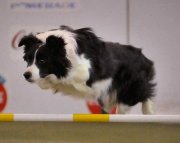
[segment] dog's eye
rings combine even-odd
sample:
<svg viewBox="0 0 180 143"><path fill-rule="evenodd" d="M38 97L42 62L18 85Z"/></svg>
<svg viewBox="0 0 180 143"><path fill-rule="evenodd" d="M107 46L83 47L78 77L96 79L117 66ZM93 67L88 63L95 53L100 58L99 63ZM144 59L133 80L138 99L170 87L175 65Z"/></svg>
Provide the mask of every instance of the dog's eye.
<svg viewBox="0 0 180 143"><path fill-rule="evenodd" d="M38 64L42 64L41 65L46 63L46 61L42 59L38 61Z"/></svg>

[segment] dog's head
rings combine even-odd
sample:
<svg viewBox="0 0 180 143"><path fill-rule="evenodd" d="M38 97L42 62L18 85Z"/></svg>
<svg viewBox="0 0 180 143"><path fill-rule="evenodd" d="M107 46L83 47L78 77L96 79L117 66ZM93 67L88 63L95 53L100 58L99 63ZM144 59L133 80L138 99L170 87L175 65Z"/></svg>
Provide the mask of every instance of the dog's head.
<svg viewBox="0 0 180 143"><path fill-rule="evenodd" d="M58 78L64 78L67 76L68 72L72 65L72 61L75 60L75 59L77 55L75 51L76 51L77 44L75 38L75 34L72 32L70 32L70 29L64 29L67 27L62 27L61 29L53 30L42 33L37 34L35 35L31 34L27 36L23 37L19 43L19 46L24 46L24 59L27 63L27 68L24 74L25 79L30 82L36 82L50 75L54 75Z"/></svg>
<svg viewBox="0 0 180 143"><path fill-rule="evenodd" d="M43 89L52 89L56 88L58 84L68 85L72 86L79 90L84 90L83 88L90 77L90 73L92 68L92 64L91 60L96 54L100 53L98 48L94 48L94 45L99 46L100 41L93 33L90 28L85 28L74 30L72 28L65 26L61 26L60 29L52 30L45 32L37 34L32 34L23 37L19 43L19 47L24 45L24 59L27 63L27 68L24 74L25 79L30 82L36 83Z"/></svg>

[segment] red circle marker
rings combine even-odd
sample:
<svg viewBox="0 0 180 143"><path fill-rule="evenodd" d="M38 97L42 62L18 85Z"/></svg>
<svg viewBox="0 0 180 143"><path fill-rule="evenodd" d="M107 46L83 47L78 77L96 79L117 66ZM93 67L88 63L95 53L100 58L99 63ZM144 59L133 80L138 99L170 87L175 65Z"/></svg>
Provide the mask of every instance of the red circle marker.
<svg viewBox="0 0 180 143"><path fill-rule="evenodd" d="M101 109L99 105L95 102L91 101L87 101L86 103L88 108L91 113L96 114L100 114L101 113Z"/></svg>
<svg viewBox="0 0 180 143"><path fill-rule="evenodd" d="M101 114L101 108L99 104L97 102L93 101L87 101L86 103L89 110L92 114ZM111 114L115 114L116 110L116 109L117 108L113 107L110 113Z"/></svg>
<svg viewBox="0 0 180 143"><path fill-rule="evenodd" d="M0 86L0 111L1 113L4 109L6 105L7 101L7 94L5 89L1 83Z"/></svg>

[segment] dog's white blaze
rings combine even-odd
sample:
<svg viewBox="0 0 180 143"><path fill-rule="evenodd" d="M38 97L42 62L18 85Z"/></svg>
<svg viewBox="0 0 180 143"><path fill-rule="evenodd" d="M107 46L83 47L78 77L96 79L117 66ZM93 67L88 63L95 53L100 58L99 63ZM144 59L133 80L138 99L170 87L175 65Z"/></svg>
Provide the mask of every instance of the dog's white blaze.
<svg viewBox="0 0 180 143"><path fill-rule="evenodd" d="M32 75L31 80L35 81L39 79L40 77L39 73L39 69L37 67L35 63L36 61L36 56L38 49L37 49L34 56L33 63L31 66L27 67L26 72L30 72Z"/></svg>

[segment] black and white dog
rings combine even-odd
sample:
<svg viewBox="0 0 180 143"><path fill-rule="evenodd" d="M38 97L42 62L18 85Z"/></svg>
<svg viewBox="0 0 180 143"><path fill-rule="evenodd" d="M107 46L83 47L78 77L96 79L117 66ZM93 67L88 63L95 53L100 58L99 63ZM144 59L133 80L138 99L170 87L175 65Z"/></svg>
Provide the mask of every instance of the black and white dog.
<svg viewBox="0 0 180 143"><path fill-rule="evenodd" d="M117 106L117 113L123 114L128 112L132 106L142 101L142 112L145 114L153 114L152 98L154 95L154 88L155 84L153 82L154 73L153 62L151 61L142 54L141 49L139 49L129 45L122 45L118 43L106 42L97 37L90 28L84 28L75 30L67 26L62 26L58 29L52 30L46 32L24 36L19 43L19 46L24 46L24 59L27 63L27 68L24 76L26 80L32 83L36 83L43 89L51 89L55 92L62 92L69 95L84 97L90 96L96 98L103 109L107 112L115 105Z"/></svg>

